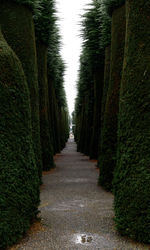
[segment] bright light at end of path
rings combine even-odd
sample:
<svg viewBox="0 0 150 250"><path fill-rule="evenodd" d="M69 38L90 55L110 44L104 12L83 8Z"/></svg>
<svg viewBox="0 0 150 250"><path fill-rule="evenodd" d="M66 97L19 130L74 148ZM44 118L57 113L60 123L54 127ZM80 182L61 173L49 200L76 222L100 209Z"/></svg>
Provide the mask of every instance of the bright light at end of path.
<svg viewBox="0 0 150 250"><path fill-rule="evenodd" d="M56 0L56 4L59 20L60 32L62 39L62 46L61 53L64 60L67 66L65 76L65 87L67 98L67 99L69 110L70 115L74 109L74 103L76 96L76 85L78 77L79 61L81 50L81 48L82 40L80 36L81 32L80 33L81 28L80 24L81 20L81 16L84 12L85 7L86 9L86 5L92 2L92 0Z"/></svg>

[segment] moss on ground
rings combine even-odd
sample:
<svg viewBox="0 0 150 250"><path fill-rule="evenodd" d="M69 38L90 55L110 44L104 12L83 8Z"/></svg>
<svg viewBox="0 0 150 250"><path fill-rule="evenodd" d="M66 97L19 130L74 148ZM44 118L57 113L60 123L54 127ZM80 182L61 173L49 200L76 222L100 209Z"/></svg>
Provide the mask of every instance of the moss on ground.
<svg viewBox="0 0 150 250"><path fill-rule="evenodd" d="M150 169L149 165L150 161L150 77L150 62L149 58L150 52L150 31L149 27L150 19L150 2L143 0L126 0L127 26L124 65L121 86L119 120L118 143L118 153L117 166L115 170L114 186L115 202L115 218L117 229L122 235L126 235L141 242L150 243Z"/></svg>
<svg viewBox="0 0 150 250"><path fill-rule="evenodd" d="M39 121L39 104L38 89L37 62L36 53L35 38L33 21L32 14L31 10L23 5L18 4L9 0L0 0L0 21L3 33L5 38L10 46L15 52L22 64L27 81L29 89L30 95L31 109L32 125L33 143L36 160L36 163L39 169L39 176L41 176L42 163L41 160L40 132Z"/></svg>
<svg viewBox="0 0 150 250"><path fill-rule="evenodd" d="M12 244L22 237L29 227L31 222L37 215L37 209L39 202L39 185L38 170L35 161L32 140L31 117L31 112L30 101L27 83L25 77L20 61L12 50L8 45L0 32L0 112L0 186L0 248L3 249L7 246Z"/></svg>
<svg viewBox="0 0 150 250"><path fill-rule="evenodd" d="M110 78L105 109L103 125L103 129L101 137L100 162L99 160L100 172L99 183L103 186L108 190L111 190L112 188L113 172L116 165L117 138L118 119L119 101L119 95L121 79L121 75L123 64L124 53L125 35L125 6L122 6L114 11L112 17L112 30L111 53Z"/></svg>

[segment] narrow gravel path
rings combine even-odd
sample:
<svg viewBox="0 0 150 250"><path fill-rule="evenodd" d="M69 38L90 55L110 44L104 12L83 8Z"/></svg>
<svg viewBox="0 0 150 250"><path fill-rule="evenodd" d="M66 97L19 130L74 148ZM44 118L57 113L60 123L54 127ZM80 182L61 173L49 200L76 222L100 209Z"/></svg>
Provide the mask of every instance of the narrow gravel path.
<svg viewBox="0 0 150 250"><path fill-rule="evenodd" d="M76 144L70 139L65 149L56 158L56 169L47 175L43 176L44 185L41 192L41 203L40 207L43 227L43 230L33 234L29 234L16 249L33 250L31 249L40 250L72 250L85 249L89 250L100 249L102 250L107 249L126 250L131 249L150 249L150 247L138 244L131 241L118 235L114 227L113 217L114 215L112 207L113 207L113 194L104 191L101 187L97 186L98 171L96 170L95 163L88 160L88 157L76 152Z"/></svg>

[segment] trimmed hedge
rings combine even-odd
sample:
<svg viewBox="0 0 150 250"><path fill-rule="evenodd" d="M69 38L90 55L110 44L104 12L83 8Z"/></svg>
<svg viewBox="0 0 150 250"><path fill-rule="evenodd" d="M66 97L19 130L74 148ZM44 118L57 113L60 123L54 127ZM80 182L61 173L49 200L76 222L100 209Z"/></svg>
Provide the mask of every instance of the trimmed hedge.
<svg viewBox="0 0 150 250"><path fill-rule="evenodd" d="M126 4L127 18L127 25L125 53L123 72L121 86L120 105L119 120L118 143L118 155L117 166L115 170L114 186L116 225L118 230L122 235L126 235L141 242L150 243L150 163L150 76L150 62L149 58L150 52L150 31L149 27L150 19L150 1L140 0L127 0Z"/></svg>
<svg viewBox="0 0 150 250"><path fill-rule="evenodd" d="M77 144L77 150L85 154L89 155L91 159L97 159L98 155L99 138L101 126L101 102L103 86L104 62L104 49L101 42L102 38L102 31L101 27L103 22L100 9L101 9L101 1L92 1L90 8L86 10L85 14L83 16L82 25L83 48L80 60L80 65L78 85L77 86L78 92L76 100L75 113L76 132L75 137Z"/></svg>
<svg viewBox="0 0 150 250"><path fill-rule="evenodd" d="M37 216L37 208L39 204L39 183L38 170L36 166L32 144L31 114L30 101L27 83L25 77L20 61L4 39L0 32L0 112L0 186L0 248L3 249L8 245L15 243L28 229L32 220Z"/></svg>
<svg viewBox="0 0 150 250"><path fill-rule="evenodd" d="M39 105L38 86L37 63L36 50L35 39L34 26L33 22L32 13L28 8L22 5L16 3L9 0L0 0L0 21L2 29L4 36L8 43L15 52L20 60L22 64L27 81L30 94L31 109L32 123L33 145L36 159L36 163L39 169L39 176L41 176L42 165L41 158L40 132L39 121Z"/></svg>
<svg viewBox="0 0 150 250"><path fill-rule="evenodd" d="M111 51L111 47L109 46L110 47L106 47L105 50L105 61L104 66L105 64L104 71L104 82L103 91L102 102L101 107L102 105L101 112L101 126L103 127L104 116L105 112L105 108L107 97L108 90L110 78L110 67Z"/></svg>
<svg viewBox="0 0 150 250"><path fill-rule="evenodd" d="M23 5L31 9L31 10L35 10L34 9L39 7L39 4L40 0L9 0L9 2L13 4L14 3L16 3L20 5ZM1 0L1 2L6 3L7 0Z"/></svg>
<svg viewBox="0 0 150 250"><path fill-rule="evenodd" d="M112 17L112 31L111 54L110 78L105 109L103 125L103 130L101 135L100 158L99 163L100 171L99 184L105 187L105 189L110 190L112 189L113 172L116 165L117 138L118 121L119 99L119 95L121 80L121 75L123 63L124 54L125 34L125 6L122 6L114 11Z"/></svg>
<svg viewBox="0 0 150 250"><path fill-rule="evenodd" d="M54 0L40 0L39 11L35 13L34 18L35 27L36 37L38 40L39 41L43 43L48 47L49 43L50 36L54 33L53 32L55 24L56 18L54 14L55 14L55 7Z"/></svg>
<svg viewBox="0 0 150 250"><path fill-rule="evenodd" d="M49 98L49 111L50 123L52 131L53 145L54 154L59 153L60 153L60 140L59 127L58 112L56 100L55 88L54 87L54 82L51 77L48 70L48 80Z"/></svg>
<svg viewBox="0 0 150 250"><path fill-rule="evenodd" d="M115 9L116 9L124 5L126 0L103 0L106 7L107 12L111 17L113 13Z"/></svg>
<svg viewBox="0 0 150 250"><path fill-rule="evenodd" d="M64 146L65 145L64 140L66 142L69 136L69 132L68 111L66 97L66 96L63 84L64 82L64 77L65 65L61 57L60 50L60 39L59 32L56 22L55 25L52 30L51 33L49 40L48 53L48 78L49 96L50 110L49 108L50 125L52 129L52 133L54 149L54 153L59 153ZM67 115L67 119L65 119L65 124L61 121L64 121L64 114L62 116L62 110L65 114L65 118ZM68 131L67 133L65 132Z"/></svg>
<svg viewBox="0 0 150 250"><path fill-rule="evenodd" d="M49 97L48 86L47 67L47 49L46 45L39 41L37 41L37 48L38 68L38 72L39 86L39 90L40 110L40 129L41 143L43 166L43 170L49 170L49 169L54 167L53 155L53 151L52 138L50 137L50 133L49 114Z"/></svg>
<svg viewBox="0 0 150 250"><path fill-rule="evenodd" d="M99 140L100 136L101 126L101 108L102 98L103 88L104 80L103 82L104 76L104 65L101 65L101 67L93 74L94 80L94 110L93 125L91 142L90 149L90 159L97 159L98 157ZM100 63L102 64L102 62Z"/></svg>
<svg viewBox="0 0 150 250"><path fill-rule="evenodd" d="M98 162L97 166L99 167L100 166L101 156L101 147L103 144L102 138L104 127L104 121L105 109L107 96L109 84L110 78L110 62L111 52L111 48L110 46L105 48L105 54L104 71L104 83L102 96L101 105L101 128L99 140L98 157Z"/></svg>

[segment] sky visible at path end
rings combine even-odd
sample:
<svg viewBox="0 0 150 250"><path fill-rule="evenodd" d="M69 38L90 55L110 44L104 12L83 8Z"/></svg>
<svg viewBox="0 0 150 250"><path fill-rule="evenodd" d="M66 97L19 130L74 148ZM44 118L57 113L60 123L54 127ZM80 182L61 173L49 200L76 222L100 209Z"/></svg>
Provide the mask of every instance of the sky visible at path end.
<svg viewBox="0 0 150 250"><path fill-rule="evenodd" d="M65 81L65 87L68 105L70 114L73 112L74 108L74 103L76 96L76 85L78 77L79 61L81 50L82 38L80 37L81 31L81 26L79 25L81 21L81 17L80 16L84 13L84 9L87 8L87 4L91 3L93 1L91 0L56 0L56 6L58 14L59 20L60 32L62 40L62 48L61 52L63 59L64 60L66 64Z"/></svg>

